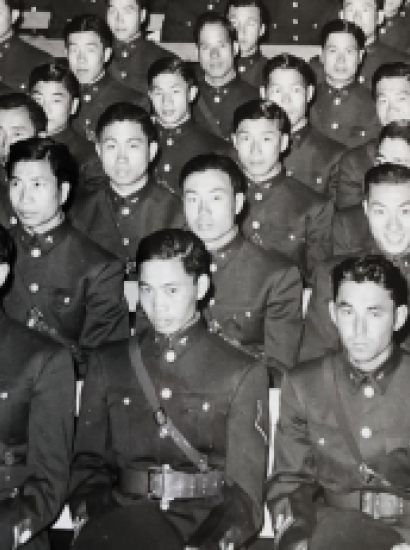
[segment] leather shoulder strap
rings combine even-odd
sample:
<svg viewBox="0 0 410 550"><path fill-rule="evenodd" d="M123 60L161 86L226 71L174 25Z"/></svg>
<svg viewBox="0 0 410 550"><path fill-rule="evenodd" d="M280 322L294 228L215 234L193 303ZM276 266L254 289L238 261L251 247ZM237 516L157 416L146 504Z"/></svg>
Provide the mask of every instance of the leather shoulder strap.
<svg viewBox="0 0 410 550"><path fill-rule="evenodd" d="M219 126L216 121L215 117L204 100L203 97L199 97L197 101L197 106L203 116L211 129L212 133L223 139L225 139L223 134Z"/></svg>

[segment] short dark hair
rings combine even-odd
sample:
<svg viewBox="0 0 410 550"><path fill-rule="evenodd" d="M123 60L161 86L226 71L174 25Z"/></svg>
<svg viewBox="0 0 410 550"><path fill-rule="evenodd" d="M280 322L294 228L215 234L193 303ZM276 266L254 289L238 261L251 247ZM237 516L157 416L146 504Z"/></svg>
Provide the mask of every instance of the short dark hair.
<svg viewBox="0 0 410 550"><path fill-rule="evenodd" d="M265 4L260 0L229 0L227 6L226 13L227 15L231 7L237 8L244 7L255 7L259 10L261 22L266 25L268 24L269 20L269 16L267 8Z"/></svg>
<svg viewBox="0 0 410 550"><path fill-rule="evenodd" d="M384 8L385 0L374 0L374 4L378 11L382 11ZM340 0L342 8L343 8L344 5L346 0Z"/></svg>
<svg viewBox="0 0 410 550"><path fill-rule="evenodd" d="M15 254L15 244L11 236L4 226L0 224L0 264L6 264L10 265L14 262Z"/></svg>
<svg viewBox="0 0 410 550"><path fill-rule="evenodd" d="M339 19L335 19L325 24L322 29L321 34L321 44L322 48L324 48L328 39L331 34L340 33L346 33L352 35L356 41L359 50L363 50L365 47L366 39L365 35L363 31L359 26L354 23L345 20Z"/></svg>
<svg viewBox="0 0 410 550"><path fill-rule="evenodd" d="M48 161L59 186L64 182L68 182L73 186L77 183L78 171L78 165L65 144L57 142L50 138L44 138L35 137L23 140L14 143L10 147L10 151L6 166L7 178L11 178L16 164L22 161Z"/></svg>
<svg viewBox="0 0 410 550"><path fill-rule="evenodd" d="M346 281L352 281L357 283L372 282L380 286L388 291L394 303L395 307L408 304L408 289L407 282L405 278L398 267L381 255L373 254L370 254L357 257L351 257L347 258L335 266L331 271L333 292L333 299L336 300L341 284Z"/></svg>
<svg viewBox="0 0 410 550"><path fill-rule="evenodd" d="M80 98L80 86L78 80L69 67L57 64L52 62L40 65L34 68L31 73L29 79L29 91L31 92L38 82L57 82L62 84L72 98Z"/></svg>
<svg viewBox="0 0 410 550"><path fill-rule="evenodd" d="M111 105L102 113L98 120L96 127L96 137L98 141L101 137L101 135L106 127L116 122L130 121L140 125L144 134L150 143L157 140L157 135L155 127L148 113L142 108L134 104L126 102L119 102Z"/></svg>
<svg viewBox="0 0 410 550"><path fill-rule="evenodd" d="M378 144L380 145L384 139L401 139L410 146L410 121L406 120L397 120L391 122L382 128L380 132L379 137Z"/></svg>
<svg viewBox="0 0 410 550"><path fill-rule="evenodd" d="M153 81L158 75L166 73L171 74L176 74L182 77L185 82L190 86L196 85L196 79L191 64L174 56L166 56L154 61L150 66L147 75L148 87L151 88L153 84Z"/></svg>
<svg viewBox="0 0 410 550"><path fill-rule="evenodd" d="M64 41L67 48L70 34L92 31L96 33L99 37L102 43L104 48L111 48L113 39L111 30L105 21L97 15L88 13L75 16L65 26L63 32Z"/></svg>
<svg viewBox="0 0 410 550"><path fill-rule="evenodd" d="M310 85L316 86L316 79L313 71L307 62L302 58L286 53L282 53L268 60L265 65L263 71L263 75L264 85L267 86L271 75L276 69L292 69L297 71L303 79L306 87Z"/></svg>
<svg viewBox="0 0 410 550"><path fill-rule="evenodd" d="M393 186L397 185L406 184L410 185L410 168L401 165L390 163L384 163L373 167L368 170L365 175L364 186L364 191L365 197L369 196L370 187L374 185L389 185Z"/></svg>
<svg viewBox="0 0 410 550"><path fill-rule="evenodd" d="M410 64L403 62L394 62L382 64L374 73L372 79L372 89L374 97L376 94L376 89L381 80L385 79L394 78L403 78L410 82Z"/></svg>
<svg viewBox="0 0 410 550"><path fill-rule="evenodd" d="M17 92L12 92L0 96L0 111L7 111L15 109L24 108L27 110L30 119L35 129L36 134L45 131L47 126L47 117L42 107L34 100L29 96L23 93Z"/></svg>
<svg viewBox="0 0 410 550"><path fill-rule="evenodd" d="M224 173L229 177L234 194L246 193L246 184L243 174L235 162L229 157L212 153L210 154L203 154L192 158L182 168L180 176L180 185L183 189L185 180L191 175L195 173L202 173L211 170L218 170Z"/></svg>
<svg viewBox="0 0 410 550"><path fill-rule="evenodd" d="M136 255L137 272L140 272L141 265L145 262L152 260L164 260L177 258L181 259L181 261L187 274L193 276L196 281L201 275L210 273L210 256L203 242L192 232L188 230L170 228L157 231L143 238L140 242Z"/></svg>
<svg viewBox="0 0 410 550"><path fill-rule="evenodd" d="M222 26L226 31L231 42L232 43L237 40L237 35L236 31L229 21L225 16L221 15L217 12L207 11L199 16L195 24L194 29L194 41L198 47L200 34L203 28L207 25L213 25L218 24Z"/></svg>
<svg viewBox="0 0 410 550"><path fill-rule="evenodd" d="M254 120L265 119L275 121L281 134L290 134L290 121L285 111L274 102L262 100L251 100L241 105L235 110L233 120L233 131L236 132L240 124L245 120Z"/></svg>

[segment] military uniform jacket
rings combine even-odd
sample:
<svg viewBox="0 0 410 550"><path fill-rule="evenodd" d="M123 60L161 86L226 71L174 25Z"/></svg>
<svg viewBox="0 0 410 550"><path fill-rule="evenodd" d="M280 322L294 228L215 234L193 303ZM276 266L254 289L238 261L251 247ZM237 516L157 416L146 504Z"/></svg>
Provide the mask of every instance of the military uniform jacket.
<svg viewBox="0 0 410 550"><path fill-rule="evenodd" d="M362 63L359 69L358 81L370 90L372 87L372 78L375 71L383 64L395 62L410 62L410 56L403 52L393 49L379 40L376 41L366 46L365 55ZM318 56L314 56L309 62L311 67L315 72L317 84L325 81L323 66Z"/></svg>
<svg viewBox="0 0 410 550"><path fill-rule="evenodd" d="M56 519L65 499L71 458L75 396L74 371L70 355L65 349L14 321L0 312L0 361L1 365L0 392L0 550L9 550L13 548L13 527L19 527L20 533L27 527L35 537L24 547L28 550L49 550L48 539L44 529Z"/></svg>
<svg viewBox="0 0 410 550"><path fill-rule="evenodd" d="M109 71L112 76L123 84L144 94L148 93L147 74L151 64L157 60L174 54L152 41L140 36L135 38L130 43L124 43L114 39L113 48L113 56L110 62Z"/></svg>
<svg viewBox="0 0 410 550"><path fill-rule="evenodd" d="M366 484L360 479L359 468L340 429L324 380L322 358L302 364L289 373L282 388L279 420L276 428L274 473L268 485L268 507L275 518L278 502L288 500L296 520L303 522L312 515L313 493L320 489L326 493L341 494L366 488ZM402 495L409 484L408 474L410 426L409 403L407 397L410 384L410 355L397 348L386 362L372 375L366 376L350 364L342 353L333 358L336 374L336 383L351 432L365 462L397 487L397 479L401 479ZM405 453L401 465L395 456L399 453ZM377 492L377 483L374 488Z"/></svg>
<svg viewBox="0 0 410 550"><path fill-rule="evenodd" d="M197 123L201 125L207 130L227 140L231 138L232 130L233 116L237 107L251 100L258 99L259 95L259 91L253 86L252 86L237 76L233 80L221 87L213 87L204 80L199 80L198 84L199 92L199 97L196 101L193 108L193 116ZM205 102L207 113L201 106L201 101Z"/></svg>
<svg viewBox="0 0 410 550"><path fill-rule="evenodd" d="M336 89L326 83L322 83L317 86L316 96L310 112L310 119L312 126L330 138L340 142L348 148L355 147L378 135L380 129L380 125L374 102L370 93L365 87L357 82L354 82L342 89Z"/></svg>
<svg viewBox="0 0 410 550"><path fill-rule="evenodd" d="M334 198L336 192L337 176L337 163L345 149L343 145L329 138L314 128L308 123L304 127L291 135L290 149L285 158L284 163L288 175L292 176L317 192L328 197Z"/></svg>
<svg viewBox="0 0 410 550"><path fill-rule="evenodd" d="M127 197L121 197L111 187L107 177L92 189L85 190L74 204L70 212L73 225L103 248L120 259L124 263L128 263L132 272L135 261L135 256L140 240L154 231L171 227L182 227L184 223L181 200L151 180L140 190Z"/></svg>
<svg viewBox="0 0 410 550"><path fill-rule="evenodd" d="M378 139L372 139L362 145L345 152L340 159L338 166L336 196L336 207L341 209L362 203L364 193L364 178L366 173L374 164L376 156L378 144Z"/></svg>
<svg viewBox="0 0 410 550"><path fill-rule="evenodd" d="M243 234L256 244L261 246L267 250L275 250L281 252L299 266L304 276L308 277L312 269L318 262L323 260L331 255L331 232L333 212L333 206L331 202L325 199L294 178L287 176L283 171L276 176L258 185L248 180L248 191L247 195L249 206L242 226Z"/></svg>
<svg viewBox="0 0 410 550"><path fill-rule="evenodd" d="M312 293L307 311L303 336L300 351L300 360L302 361L322 356L331 351L339 349L340 344L336 329L331 321L328 306L329 302L333 299L332 293L330 272L333 267L349 256L368 253L383 254L375 242L370 232L367 220L362 207L356 206L338 212L334 217L333 240L334 256L316 267L312 279ZM400 257L389 258L400 268L410 287L410 254L406 254ZM400 333L401 346L410 351L410 333L406 322L406 327Z"/></svg>
<svg viewBox="0 0 410 550"><path fill-rule="evenodd" d="M163 407L192 446L208 456L210 466L226 472L226 482L223 495L208 499L186 500L173 500L166 515L188 540L200 525L203 530L206 524L212 526L206 542L199 537L194 545L202 549L216 550L219 546L217 541L231 528L238 547L258 529L263 516L262 488L266 470L266 435L268 427L267 380L266 370L249 363L248 357L205 329L200 321L169 339L148 330L139 343L143 360ZM93 355L82 395L82 403L76 441L71 486L71 504L74 517L83 503L90 518L96 515L113 500L112 493L120 468L141 462L146 466L168 464L177 471L193 467L171 438L159 436L160 430L153 417L153 413L136 378L128 353L128 340L104 347Z"/></svg>
<svg viewBox="0 0 410 550"><path fill-rule="evenodd" d="M255 87L260 88L264 83L263 73L265 65L268 60L259 50L256 53L248 57L239 57L237 60L237 69L238 73L242 80L243 80Z"/></svg>
<svg viewBox="0 0 410 550"><path fill-rule="evenodd" d="M190 119L175 128L165 128L158 123L156 125L159 144L159 154L155 162L155 177L157 182L174 193L181 194L180 183L180 174L182 169L187 162L196 156L215 152L222 153L228 153L229 147L225 141L217 136L206 130L191 119Z"/></svg>
<svg viewBox="0 0 410 550"><path fill-rule="evenodd" d="M281 373L293 367L296 362L302 325L301 299L302 293L302 283L299 271L295 266L280 254L269 253L238 235L233 241L218 251L212 252L212 280L214 292L206 314L210 327L224 335L235 344L242 346L257 358L261 359L275 379L275 385L281 377Z"/></svg>
<svg viewBox="0 0 410 550"><path fill-rule="evenodd" d="M154 13L164 13L165 17L162 26L161 41L168 42L194 42L193 30L197 19L203 13L211 10L220 14L225 15L226 11L228 0L196 0L193 2L190 0L154 0L151 4L151 11Z"/></svg>
<svg viewBox="0 0 410 550"><path fill-rule="evenodd" d="M100 345L104 342L124 338L129 334L128 311L123 294L123 264L98 246L65 221L45 235L32 236L25 232L19 224L10 229L16 244L17 254L11 287L4 300L5 311L13 318L25 324L29 320L31 308L36 308L42 313L45 323L60 335L76 343L85 352Z"/></svg>
<svg viewBox="0 0 410 550"><path fill-rule="evenodd" d="M399 51L403 51L408 55L410 52L410 38L408 30L409 28L409 15L405 10L401 10L396 16L386 19L383 26L379 32L379 37L380 41L390 47Z"/></svg>
<svg viewBox="0 0 410 550"><path fill-rule="evenodd" d="M13 33L8 39L0 43L0 81L14 91L23 92L27 92L29 76L34 67L50 62L51 58L49 54L31 45L20 38Z"/></svg>
<svg viewBox="0 0 410 550"><path fill-rule="evenodd" d="M100 115L111 105L118 102L130 102L144 108L149 112L149 106L148 99L138 92L127 87L120 83L107 73L105 73L99 80L92 84L81 86L81 104L80 109L73 121L73 128L82 135L91 141L95 141L95 128Z"/></svg>
<svg viewBox="0 0 410 550"><path fill-rule="evenodd" d="M58 142L65 144L68 148L70 152L77 162L81 171L85 165L95 159L97 155L95 145L88 140L82 135L69 126L55 134L48 136Z"/></svg>

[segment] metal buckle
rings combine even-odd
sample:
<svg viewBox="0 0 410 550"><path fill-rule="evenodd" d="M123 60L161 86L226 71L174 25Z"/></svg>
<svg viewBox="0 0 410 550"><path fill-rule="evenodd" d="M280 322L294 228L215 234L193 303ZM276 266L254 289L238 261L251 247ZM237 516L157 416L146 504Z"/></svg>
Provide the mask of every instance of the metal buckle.
<svg viewBox="0 0 410 550"><path fill-rule="evenodd" d="M159 408L153 413L156 424L161 427L162 426L164 426L167 422L168 419L166 414L163 408Z"/></svg>
<svg viewBox="0 0 410 550"><path fill-rule="evenodd" d="M172 486L166 481L169 479L169 475L174 472L168 463L161 466L152 466L148 468L148 498L156 498L160 500L160 506L161 510L165 511L169 509L169 504L174 498L172 495Z"/></svg>
<svg viewBox="0 0 410 550"><path fill-rule="evenodd" d="M387 493L362 492L362 505L361 510L376 519L388 520L390 522L396 521L397 517L403 514L404 508L404 502L403 498Z"/></svg>

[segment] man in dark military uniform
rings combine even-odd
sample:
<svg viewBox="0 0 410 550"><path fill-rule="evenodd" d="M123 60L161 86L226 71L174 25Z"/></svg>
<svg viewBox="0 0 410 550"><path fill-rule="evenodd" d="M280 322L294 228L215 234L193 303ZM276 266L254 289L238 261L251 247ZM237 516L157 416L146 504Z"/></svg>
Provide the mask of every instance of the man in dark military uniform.
<svg viewBox="0 0 410 550"><path fill-rule="evenodd" d="M235 219L243 209L246 190L244 178L234 161L229 158L212 154L195 157L184 167L181 180L185 215L189 227L205 244L212 257L211 270L213 277L212 297L205 315L210 329L220 334L228 341L258 359L267 367L271 386L279 387L283 372L293 367L297 357L302 326L302 283L299 270L280 253L267 252L241 236Z"/></svg>
<svg viewBox="0 0 410 550"><path fill-rule="evenodd" d="M152 11L166 14L162 25L161 42L194 42L194 27L199 16L206 12L215 12L221 15L225 14L228 0L195 0L195 3L191 0L152 0Z"/></svg>
<svg viewBox="0 0 410 550"><path fill-rule="evenodd" d="M108 24L114 36L113 47L113 55L108 70L113 77L124 84L144 94L148 92L147 79L148 69L153 62L165 56L170 56L169 52L152 41L145 38L141 27L145 22L148 16L147 0L108 0L106 18Z"/></svg>
<svg viewBox="0 0 410 550"><path fill-rule="evenodd" d="M232 26L236 29L239 48L239 55L237 58L237 69L241 78L253 86L260 87L263 83L263 72L267 59L260 51L260 42L264 35L266 30L266 9L261 0L230 0L228 5L227 16Z"/></svg>
<svg viewBox="0 0 410 550"><path fill-rule="evenodd" d="M240 548L259 529L263 516L262 488L266 470L266 452L268 421L267 371L218 336L207 331L198 312L197 301L203 299L209 287L209 257L202 241L190 232L178 229L168 229L156 232L140 241L137 258L140 301L150 323L148 330L137 339L106 346L93 355L83 392L72 473L70 502L73 518L84 525L74 545L75 550L94 548L101 550L121 549Z"/></svg>
<svg viewBox="0 0 410 550"><path fill-rule="evenodd" d="M237 109L234 118L234 133L233 138L240 164L248 181L248 205L242 225L244 236L266 249L279 251L296 263L305 277L309 277L311 270L316 263L325 259L331 254L331 230L333 211L333 204L299 181L285 174L281 160L281 155L288 147L290 125L288 117L282 108L273 103L259 100L250 102Z"/></svg>
<svg viewBox="0 0 410 550"><path fill-rule="evenodd" d="M80 95L80 88L77 78L67 67L51 63L36 67L31 73L29 81L29 92L31 96L45 111L47 118L47 126L46 135L61 143L66 145L77 162L79 167L79 177L81 181L102 173L102 169L95 149L95 145L72 128L71 119L76 113L79 107Z"/></svg>
<svg viewBox="0 0 410 550"><path fill-rule="evenodd" d="M410 54L410 38L408 30L409 28L409 11L405 8L403 0L385 0L384 5L384 10L385 18L383 24L379 30L379 40L383 43L394 49Z"/></svg>
<svg viewBox="0 0 410 550"><path fill-rule="evenodd" d="M112 34L106 23L99 16L85 14L74 18L64 29L64 39L70 68L80 82L81 96L81 105L73 124L74 128L88 139L95 141L95 127L99 117L109 105L122 101L128 101L149 109L148 99L140 93L125 86L117 81L106 71L105 66L108 62L112 54Z"/></svg>
<svg viewBox="0 0 410 550"><path fill-rule="evenodd" d="M238 52L238 44L235 37L235 31L231 26L228 20L216 13L210 12L200 17L197 23L195 34L195 41L197 45L200 65L205 77L198 79L199 96L194 106L193 112L195 120L200 124L213 133L227 140L231 137L233 114L236 108L247 101L258 98L258 90L240 78L235 69L235 56Z"/></svg>
<svg viewBox="0 0 410 550"><path fill-rule="evenodd" d="M191 103L195 100L198 90L190 65L176 58L169 56L155 62L150 68L148 74L149 96L152 104L157 130L159 146L159 154L155 164L155 175L157 182L176 194L180 194L180 172L186 162L197 155L214 152L221 152L231 150L230 146L222 139L209 132L195 122L191 116Z"/></svg>
<svg viewBox="0 0 410 550"><path fill-rule="evenodd" d="M81 375L85 372L87 352L104 342L126 337L129 332L128 311L123 294L123 264L76 230L64 217L62 209L68 197L74 160L65 145L55 142L48 138L32 138L12 144L7 165L10 201L16 213L15 226L10 230L18 248L14 276L11 287L4 300L5 311L14 319L46 333L72 350Z"/></svg>
<svg viewBox="0 0 410 550"><path fill-rule="evenodd" d="M410 58L406 53L391 48L379 40L377 36L377 29L384 17L383 6L383 0L343 0L343 9L341 13L342 19L356 24L361 27L365 35L366 40L365 47L365 55L361 64L358 78L360 83L365 85L368 89L372 89L372 79L373 75L378 68L385 63L399 62L409 62ZM318 56L311 59L310 63L315 72L318 83L324 81L325 77L322 63Z"/></svg>
<svg viewBox="0 0 410 550"><path fill-rule="evenodd" d="M331 295L329 272L338 260L346 255L367 252L380 252L393 260L399 266L410 285L410 224L408 220L408 206L410 202L410 169L402 166L386 163L369 169L365 177L365 191L364 209L358 206L343 210L335 215L333 232L335 257L317 266L312 278L312 293L305 320L305 328L300 353L300 359L305 360L322 356L329 351L337 350L339 346L337 332L329 322L328 305ZM403 347L410 350L410 340L407 329L401 334Z"/></svg>
<svg viewBox="0 0 410 550"><path fill-rule="evenodd" d="M304 363L289 373L282 387L280 413L275 436L274 455L275 459L274 472L268 484L268 506L277 530L275 545L278 549L303 548L311 550L364 550L398 550L410 548L409 444L410 432L408 390L410 383L410 355L394 344L394 337L405 324L408 314L408 290L406 281L397 266L379 254L347 258L336 265L332 272L332 294L329 310L336 331L340 338L342 349L336 353Z"/></svg>
<svg viewBox="0 0 410 550"><path fill-rule="evenodd" d="M135 253L141 238L159 229L184 225L181 199L157 183L149 174L149 167L156 154L158 146L155 129L149 115L141 108L129 103L119 103L111 106L101 116L97 125L97 148L105 174L104 178L94 185L77 199L69 213L74 225L101 246L122 260L126 267L127 274L135 272Z"/></svg>
<svg viewBox="0 0 410 550"><path fill-rule="evenodd" d="M0 429L1 467L2 473L0 481L0 550L12 550L23 545L28 550L50 550L46 529L56 518L64 502L68 480L72 443L75 397L74 371L70 353L41 335L37 334L11 319L2 311L0 315L0 406L1 414ZM14 258L14 243L4 228L0 226L0 286L4 285Z"/></svg>
<svg viewBox="0 0 410 550"><path fill-rule="evenodd" d="M375 73L373 79L373 92L377 112L381 127L394 120L410 120L410 65L399 62L382 65ZM377 139L373 138L366 143L343 154L339 162L338 170L336 200L336 206L340 209L355 205L360 204L363 198L363 188L364 176L368 169L374 164L377 147Z"/></svg>
<svg viewBox="0 0 410 550"><path fill-rule="evenodd" d="M289 118L291 125L290 145L284 160L284 164L288 175L292 176L321 194L334 198L337 173L336 165L341 155L345 149L343 145L329 138L310 125L308 118L308 110L315 93L314 77L308 64L302 59L289 54L281 54L268 61L265 70L265 83L261 91L263 99L273 101L285 110Z"/></svg>
<svg viewBox="0 0 410 550"><path fill-rule="evenodd" d="M311 109L310 118L312 125L327 136L340 142L349 148L357 146L367 141L371 137L377 135L379 127L375 106L370 91L356 80L357 69L364 54L364 43L365 39L363 31L353 23L337 19L326 24L322 32L322 59L325 76L325 81L317 85L316 96Z"/></svg>

